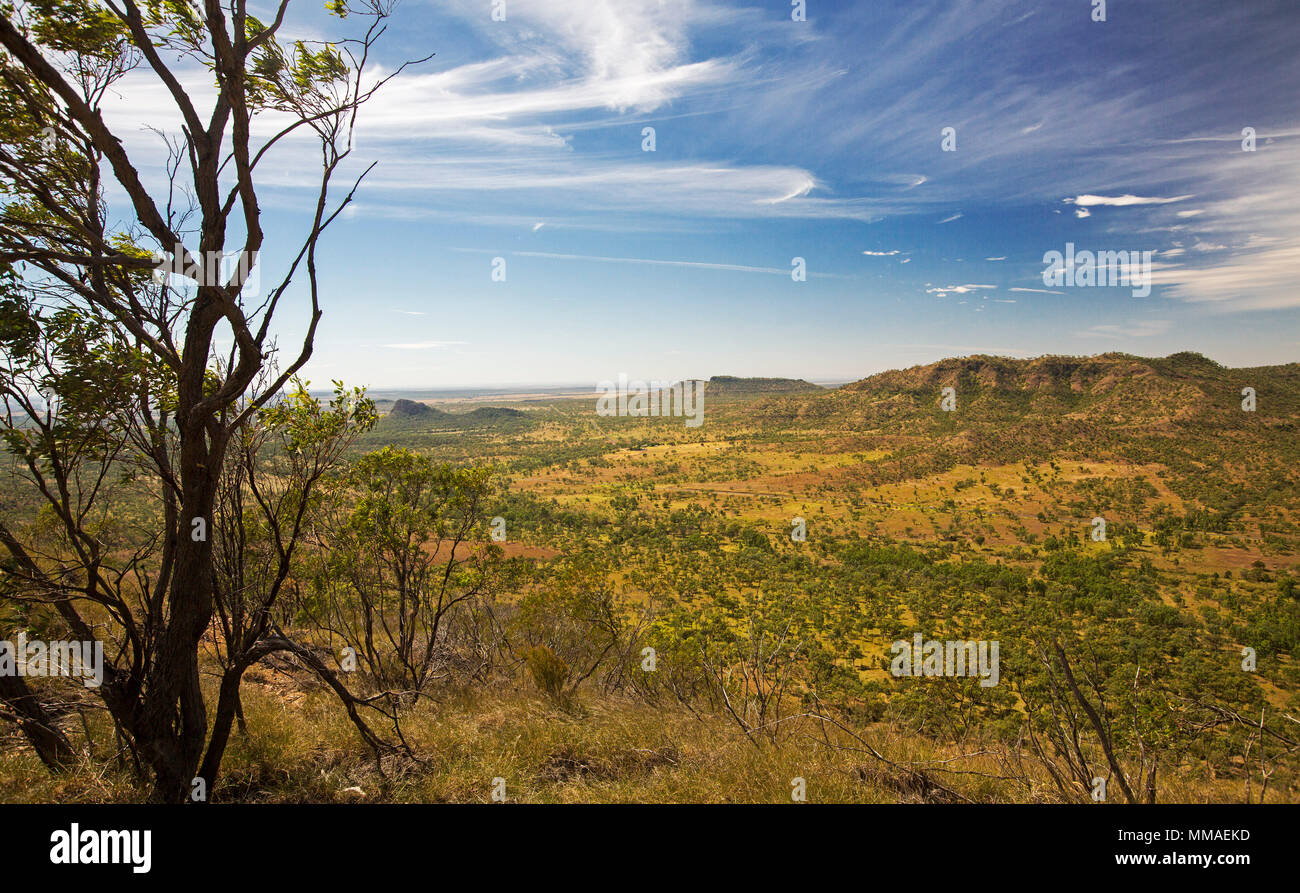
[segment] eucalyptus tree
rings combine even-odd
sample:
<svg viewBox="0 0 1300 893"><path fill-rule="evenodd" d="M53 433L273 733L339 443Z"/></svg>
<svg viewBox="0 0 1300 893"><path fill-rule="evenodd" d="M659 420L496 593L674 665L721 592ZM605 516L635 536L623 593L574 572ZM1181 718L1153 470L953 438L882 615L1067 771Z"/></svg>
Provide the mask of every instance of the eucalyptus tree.
<svg viewBox="0 0 1300 893"><path fill-rule="evenodd" d="M371 683L390 701L415 701L435 677L448 675L457 663L455 633L464 633L468 615L489 607L500 548L483 542L493 483L487 468L458 467L392 446L361 456L332 486L316 523L318 567L312 577L313 597L305 611L314 629L324 631L350 649ZM478 635L461 636L478 643Z"/></svg>
<svg viewBox="0 0 1300 893"><path fill-rule="evenodd" d="M270 22L254 17L243 0L31 0L6 6L0 25L0 383L7 450L57 531L54 537L17 512L0 523L0 542L12 557L17 596L49 603L79 639L105 638L110 659L100 693L118 728L152 775L155 799L186 800L205 749L209 722L199 671L202 643L214 617L214 514L232 445L273 406L310 356L322 312L316 262L321 236L351 200L365 172L342 181L360 107L405 66L374 77L374 50L392 14L395 0L328 0L341 36L329 44L283 37L289 0L279 0ZM260 268L266 237L258 184L268 158L301 150L305 137L318 164L300 235L274 252L288 259L275 271ZM180 133L156 133L162 152L129 149L104 113L117 97L162 94L180 121ZM301 343L279 357L275 320L292 301L307 305ZM157 511L137 516L125 511L131 492ZM342 412L355 424L360 404Z"/></svg>

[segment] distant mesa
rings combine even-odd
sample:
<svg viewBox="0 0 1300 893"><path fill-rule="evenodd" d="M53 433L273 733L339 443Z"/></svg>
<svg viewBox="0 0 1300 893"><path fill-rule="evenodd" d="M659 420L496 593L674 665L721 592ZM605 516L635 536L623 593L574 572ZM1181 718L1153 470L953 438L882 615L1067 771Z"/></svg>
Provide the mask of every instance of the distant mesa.
<svg viewBox="0 0 1300 893"><path fill-rule="evenodd" d="M814 392L826 390L820 386L801 379L754 377L741 377L718 375L708 379L706 393L709 397L786 394Z"/></svg>

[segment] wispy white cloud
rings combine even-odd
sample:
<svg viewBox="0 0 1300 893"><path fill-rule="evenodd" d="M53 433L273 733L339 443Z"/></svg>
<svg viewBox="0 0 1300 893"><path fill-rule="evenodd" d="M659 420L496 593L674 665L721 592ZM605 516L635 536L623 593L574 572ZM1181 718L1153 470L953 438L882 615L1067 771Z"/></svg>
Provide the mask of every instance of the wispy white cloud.
<svg viewBox="0 0 1300 893"><path fill-rule="evenodd" d="M786 276L791 276L792 267L765 267L727 263L683 261L678 260L599 256L561 253L529 251L516 251L511 255L536 258L663 266L750 273L775 274ZM818 278L849 278L834 274L809 271L808 276Z"/></svg>
<svg viewBox="0 0 1300 893"><path fill-rule="evenodd" d="M879 218L889 205L858 198L840 198L826 194L812 173L796 167L631 161L625 156L532 155L525 160L516 155L478 153L430 158L389 160L367 179L367 186L393 197L383 208L367 202L367 212L411 217L441 213L448 201L465 208L465 197L474 195L473 213L480 214L499 203L519 214L546 211L551 218L557 201L561 201L574 221L589 215L624 212L638 216L657 215L678 219L721 218L849 219L866 222ZM271 181L280 186L302 186L308 182L308 171L286 171Z"/></svg>
<svg viewBox="0 0 1300 893"><path fill-rule="evenodd" d="M639 216L876 219L880 211L864 200L832 195L809 170L796 166L702 161L658 163L653 155L574 152L571 133L600 126L627 126L627 114L657 112L686 95L697 102L713 93L724 106L737 84L754 79L743 56L700 58L692 53L693 37L721 31L763 31L765 17L755 10L730 8L702 0L589 0L577 15L570 4L549 0L510 0L507 23L493 23L479 0L451 0L450 11L488 43L499 46L499 55L437 71L414 69L392 79L365 105L356 140L358 156L380 160L354 213L403 217L457 213L463 218L545 211L561 226L610 211L635 211ZM181 121L166 90L148 73L129 73L120 91L131 100L109 105L110 124L129 138L147 124L176 134ZM296 193L303 202L318 183L316 154L306 129L281 145L284 153L263 162L259 172L263 187ZM213 93L207 72L184 73L184 85L201 107ZM261 138L273 133L284 123L268 114L254 128ZM462 201L470 193L487 193L495 208ZM156 137L145 136L157 154L163 147Z"/></svg>
<svg viewBox="0 0 1300 893"><path fill-rule="evenodd" d="M1074 197L1067 197L1063 201L1068 204L1073 204L1083 207L1101 206L1122 207L1148 205L1159 205L1173 203L1186 200L1195 196L1189 195L1184 195L1172 197L1144 197L1128 194L1116 196L1109 196L1086 194L1082 194Z"/></svg>
<svg viewBox="0 0 1300 893"><path fill-rule="evenodd" d="M404 350L423 350L444 348L450 346L464 345L469 343L464 341L423 341L419 342L396 343L386 344L382 346L389 349Z"/></svg>
<svg viewBox="0 0 1300 893"><path fill-rule="evenodd" d="M1096 325L1079 332L1080 336L1088 337L1123 338L1140 338L1151 337L1165 334L1170 328L1170 321L1156 319L1152 320L1133 321L1122 324L1106 324Z"/></svg>
<svg viewBox="0 0 1300 893"><path fill-rule="evenodd" d="M1259 152L1230 152L1205 162L1198 170L1205 197L1193 217L1172 218L1166 229L1180 234L1173 247L1159 250L1151 280L1166 296L1190 302L1216 313L1300 307L1300 290L1295 287L1296 270L1300 270L1300 207L1294 197L1300 190L1300 136L1275 139L1265 161Z"/></svg>
<svg viewBox="0 0 1300 893"><path fill-rule="evenodd" d="M537 60L551 71L599 91L602 105L621 110L655 108L675 98L680 82L674 80L692 67L688 61L692 32L697 29L734 27L747 12L690 0L585 0L579 15L571 3L560 0L509 0L507 22L492 22L482 0L442 0L437 7L450 10L483 37L515 56Z"/></svg>
<svg viewBox="0 0 1300 893"><path fill-rule="evenodd" d="M997 285L979 284L964 284L941 287L931 287L926 289L927 293L936 294L941 297L945 297L950 294L965 294L979 290L987 290L996 289Z"/></svg>
<svg viewBox="0 0 1300 893"><path fill-rule="evenodd" d="M982 344L930 344L916 344L898 345L896 349L909 352L928 351L940 351L949 356L958 355L966 356L973 355L982 355L1028 357L1035 354L1031 351L1003 346L993 346Z"/></svg>
<svg viewBox="0 0 1300 893"><path fill-rule="evenodd" d="M1078 218L1122 218L1161 251L1154 280L1163 295L1224 312L1300 306L1294 278L1300 243L1300 130L1287 110L1258 125L1259 152L1238 151L1239 133L1220 124L1197 134L1186 123L1227 104L1238 88L1216 75L1221 62L1170 43L1152 49L1141 65L1181 73L1178 84L1139 86L1115 69L1114 89L1099 90L1093 69L1068 59L1046 79L1036 53L1068 25L1033 11L1009 20L1007 0L965 0L942 7L902 7L885 27L838 35L793 25L765 9L699 0L588 0L579 12L566 0L509 0L509 23L493 23L483 0L438 2L472 31L465 54L396 77L360 116L357 159L381 161L354 208L356 214L533 226L655 230L705 228L720 220L786 219L872 221L898 214L946 225L961 218L950 209L1069 204ZM715 131L762 142L762 155L729 151L704 140L679 155L592 150L581 133L705 113ZM105 118L130 147L148 172L163 148L142 124L178 133L180 120L165 89L144 69L128 74L105 107ZM307 202L319 161L305 132L259 170L279 210ZM1292 70L1284 36L1259 13L1250 45ZM967 50L1011 33L1022 38L998 67L978 62ZM212 101L211 74L196 69L181 71L183 83L201 108ZM1253 14L1223 8L1205 13L1200 29L1246 27ZM940 156L937 127L951 123L959 130L959 153ZM888 65L854 67L861 41ZM1186 236L1190 249L1160 248L1171 233ZM273 114L254 126L260 138L278 128ZM836 179L836 165L855 173Z"/></svg>

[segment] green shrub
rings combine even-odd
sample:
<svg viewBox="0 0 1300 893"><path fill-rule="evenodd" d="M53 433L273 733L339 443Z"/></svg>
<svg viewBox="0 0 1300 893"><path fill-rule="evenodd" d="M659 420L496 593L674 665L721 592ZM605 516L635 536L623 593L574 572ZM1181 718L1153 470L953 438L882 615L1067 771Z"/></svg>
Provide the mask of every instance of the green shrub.
<svg viewBox="0 0 1300 893"><path fill-rule="evenodd" d="M529 671L537 687L557 702L564 701L566 694L565 687L570 674L569 666L547 645L537 645L525 651L525 660Z"/></svg>

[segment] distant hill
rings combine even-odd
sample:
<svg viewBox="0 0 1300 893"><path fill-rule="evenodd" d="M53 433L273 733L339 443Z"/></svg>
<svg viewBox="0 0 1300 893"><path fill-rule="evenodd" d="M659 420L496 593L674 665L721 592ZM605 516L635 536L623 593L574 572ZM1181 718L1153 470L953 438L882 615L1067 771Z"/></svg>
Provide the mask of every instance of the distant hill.
<svg viewBox="0 0 1300 893"><path fill-rule="evenodd" d="M387 415L394 418L424 418L428 419L449 416L446 412L431 407L426 404L406 399L397 399Z"/></svg>
<svg viewBox="0 0 1300 893"><path fill-rule="evenodd" d="M448 412L410 399L397 399L382 420L378 430L397 429L467 428L509 424L527 420L527 412L503 407L480 407L467 412Z"/></svg>
<svg viewBox="0 0 1300 893"><path fill-rule="evenodd" d="M844 386L842 390L865 392L890 390L903 391L961 385L976 390L991 388L1008 391L1065 391L1096 396L1118 390L1129 390L1135 385L1159 380L1208 383L1215 380L1225 380L1232 371L1197 353L1183 352L1164 358L1146 358L1120 353L1109 353L1090 357L1046 356L1030 359L1018 359L980 355L942 360L935 363L881 373Z"/></svg>
<svg viewBox="0 0 1300 893"><path fill-rule="evenodd" d="M764 396L825 391L821 386L799 379L752 377L741 377L718 375L708 379L706 392L710 398L730 396Z"/></svg>
<svg viewBox="0 0 1300 893"><path fill-rule="evenodd" d="M1256 494L1263 503L1271 487L1290 489L1300 452L1295 441L1300 427L1300 364L1229 369L1197 353L1185 352L1156 359L1114 352L1090 357L1051 356L1023 359L977 355L880 373L834 390L762 400L746 408L747 417L765 427L847 438L868 447L895 450L890 465L895 477L921 475L963 464L1039 461L1056 456L1099 461L1107 459L1165 467L1187 497L1203 489ZM946 386L955 389L956 411L941 409L941 392ZM1256 410L1243 411L1243 388L1254 388Z"/></svg>
<svg viewBox="0 0 1300 893"><path fill-rule="evenodd" d="M1167 433L1181 425L1222 429L1225 434L1238 429L1294 425L1300 406L1300 364L1247 368L1227 368L1197 353L1181 352L1162 358L1148 358L1116 352L1089 357L1053 356L1023 359L977 355L881 373L844 386L839 392L841 408L874 406L888 416L915 415L959 425L1015 416L1015 422L1054 425L1088 422L1117 435L1138 431ZM938 414L941 389L953 387L959 412ZM1258 408L1254 414L1242 411L1242 388L1255 388Z"/></svg>
<svg viewBox="0 0 1300 893"><path fill-rule="evenodd" d="M1115 433L1133 434L1133 428L1121 432L1115 425L1165 433L1179 425L1214 425L1226 432L1242 428L1294 423L1300 408L1300 365L1229 369L1197 353L1183 352L1156 359L1115 352L1088 357L1052 356L1024 359L977 355L885 372L846 385L830 395L834 412L866 413L883 418L943 421L945 429L998 420L1054 426L1087 422ZM941 389L952 386L957 400L957 413L940 412ZM1257 412L1242 412L1242 388L1253 387L1257 395Z"/></svg>

